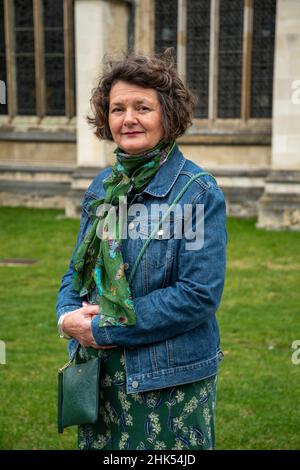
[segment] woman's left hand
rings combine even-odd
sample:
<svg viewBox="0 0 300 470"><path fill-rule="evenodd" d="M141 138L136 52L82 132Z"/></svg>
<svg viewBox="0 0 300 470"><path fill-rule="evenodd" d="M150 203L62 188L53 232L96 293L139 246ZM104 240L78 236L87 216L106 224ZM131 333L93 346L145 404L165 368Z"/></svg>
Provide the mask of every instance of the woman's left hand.
<svg viewBox="0 0 300 470"><path fill-rule="evenodd" d="M88 304L87 302L83 302L83 307L68 313L65 316L63 324L63 330L70 336L78 340L81 345L85 347L91 347L97 349L110 349L118 346L101 346L96 343L92 334L91 323L93 316L99 314L99 306L97 305Z"/></svg>
<svg viewBox="0 0 300 470"><path fill-rule="evenodd" d="M97 344L94 340L92 333L92 329L91 332L92 339L91 343L92 343L90 347L92 347L96 349L110 349L118 347L116 345L108 346L101 346ZM82 304L83 307L96 307L96 314L100 313L99 312L99 306L97 305L90 304L87 302L83 301Z"/></svg>

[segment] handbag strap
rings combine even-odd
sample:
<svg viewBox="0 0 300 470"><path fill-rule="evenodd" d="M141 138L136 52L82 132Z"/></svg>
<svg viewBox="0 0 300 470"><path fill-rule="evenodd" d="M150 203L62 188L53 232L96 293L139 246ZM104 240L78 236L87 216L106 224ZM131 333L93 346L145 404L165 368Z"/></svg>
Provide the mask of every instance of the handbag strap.
<svg viewBox="0 0 300 470"><path fill-rule="evenodd" d="M171 204L169 208L165 213L162 218L157 225L153 230L150 235L147 239L142 248L133 266L128 282L130 285L136 272L137 267L147 248L151 241L157 233L161 228L163 223L170 213L174 207L184 194L193 181L202 176L207 175L212 177L216 181L213 175L207 172L200 172L192 177L184 186L175 198Z"/></svg>
<svg viewBox="0 0 300 470"><path fill-rule="evenodd" d="M59 367L59 372L60 374L67 368L71 365L75 358L77 353L78 352L80 347L80 344L79 341L72 355L67 363L65 364L60 368Z"/></svg>

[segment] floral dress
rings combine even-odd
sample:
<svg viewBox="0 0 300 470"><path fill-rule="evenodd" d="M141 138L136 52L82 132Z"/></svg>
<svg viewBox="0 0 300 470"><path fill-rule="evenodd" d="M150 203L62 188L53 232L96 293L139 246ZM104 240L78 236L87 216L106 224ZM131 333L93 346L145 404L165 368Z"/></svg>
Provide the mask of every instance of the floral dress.
<svg viewBox="0 0 300 470"><path fill-rule="evenodd" d="M78 447L82 450L185 450L215 449L215 412L217 375L213 376L198 382L145 392L130 394L126 393L126 376L124 352L122 348L117 348L106 350L97 350L90 348L80 348L77 361L84 362L93 356L100 354L102 359L101 364L100 400L98 421L92 425L80 425L78 435Z"/></svg>

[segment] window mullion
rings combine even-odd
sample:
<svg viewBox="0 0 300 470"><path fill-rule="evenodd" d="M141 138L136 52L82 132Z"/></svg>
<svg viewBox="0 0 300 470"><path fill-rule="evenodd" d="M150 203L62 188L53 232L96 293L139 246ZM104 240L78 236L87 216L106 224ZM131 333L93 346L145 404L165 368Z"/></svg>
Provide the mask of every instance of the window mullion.
<svg viewBox="0 0 300 470"><path fill-rule="evenodd" d="M155 48L155 14L156 4L155 0L140 0L136 2L132 2L135 12L135 24L134 28L135 44L135 48L136 52L142 51L146 54L153 55Z"/></svg>
<svg viewBox="0 0 300 470"><path fill-rule="evenodd" d="M74 63L73 59L74 53L73 32L74 28L73 19L73 0L66 0L64 3L64 51L65 85L65 95L66 99L65 108L66 116L70 118L74 117L75 111L74 107L75 101L75 95L74 90L75 86L74 79Z"/></svg>
<svg viewBox="0 0 300 470"><path fill-rule="evenodd" d="M209 63L209 89L208 112L208 117L211 122L217 118L218 100L218 68L219 46L219 26L220 4L220 0L211 0L210 32L210 40Z"/></svg>
<svg viewBox="0 0 300 470"><path fill-rule="evenodd" d="M10 0L4 0L4 13L6 50L7 85L7 99L8 113L11 118L15 117L17 113L17 100L16 77L15 52L14 21L14 3Z"/></svg>
<svg viewBox="0 0 300 470"><path fill-rule="evenodd" d="M187 36L186 32L187 24L187 0L178 0L178 5L177 28L177 70L180 77L185 84L186 81L186 40Z"/></svg>
<svg viewBox="0 0 300 470"><path fill-rule="evenodd" d="M44 55L44 42L43 19L43 9L42 0L33 0L34 24L34 32L35 54L35 65L36 87L36 109L37 115L41 118L45 116L46 112L45 78Z"/></svg>
<svg viewBox="0 0 300 470"><path fill-rule="evenodd" d="M244 18L243 41L243 59L242 82L242 93L241 112L241 116L243 120L248 120L250 116L251 84L251 59L252 47L253 25L253 0L245 0L244 11Z"/></svg>

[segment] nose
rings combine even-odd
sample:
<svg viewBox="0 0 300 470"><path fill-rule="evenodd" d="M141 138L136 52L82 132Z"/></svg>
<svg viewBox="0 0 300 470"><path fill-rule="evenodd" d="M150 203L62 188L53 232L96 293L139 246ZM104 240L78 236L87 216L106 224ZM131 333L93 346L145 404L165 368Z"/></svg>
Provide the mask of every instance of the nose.
<svg viewBox="0 0 300 470"><path fill-rule="evenodd" d="M137 124L137 120L135 112L133 109L127 109L125 113L123 124L126 126L129 126Z"/></svg>

